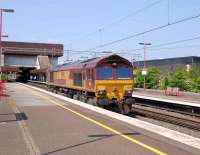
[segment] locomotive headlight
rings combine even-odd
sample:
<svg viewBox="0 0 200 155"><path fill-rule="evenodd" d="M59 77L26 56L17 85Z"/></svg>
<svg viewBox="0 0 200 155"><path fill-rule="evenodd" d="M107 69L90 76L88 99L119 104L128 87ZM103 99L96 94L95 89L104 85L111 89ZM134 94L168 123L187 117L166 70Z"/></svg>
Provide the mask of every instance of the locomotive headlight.
<svg viewBox="0 0 200 155"><path fill-rule="evenodd" d="M117 65L117 63L115 62L111 64L113 65L111 66L116 67Z"/></svg>
<svg viewBox="0 0 200 155"><path fill-rule="evenodd" d="M106 90L99 90L98 93L98 95L106 95L107 91L106 93Z"/></svg>
<svg viewBox="0 0 200 155"><path fill-rule="evenodd" d="M125 96L131 96L132 94L132 90L125 90Z"/></svg>

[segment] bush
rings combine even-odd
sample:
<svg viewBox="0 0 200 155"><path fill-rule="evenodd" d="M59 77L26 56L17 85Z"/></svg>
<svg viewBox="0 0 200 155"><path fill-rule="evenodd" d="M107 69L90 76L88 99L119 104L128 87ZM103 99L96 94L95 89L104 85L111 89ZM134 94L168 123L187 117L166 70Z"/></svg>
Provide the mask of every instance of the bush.
<svg viewBox="0 0 200 155"><path fill-rule="evenodd" d="M199 92L200 92L200 76L199 76L196 81L196 91Z"/></svg>
<svg viewBox="0 0 200 155"><path fill-rule="evenodd" d="M184 69L180 68L176 69L175 73L170 75L168 79L168 86L171 87L177 87L181 89L182 90L186 90L188 89L186 81L187 77L186 75L187 73Z"/></svg>
<svg viewBox="0 0 200 155"><path fill-rule="evenodd" d="M0 74L0 80L6 80L6 75L4 74Z"/></svg>
<svg viewBox="0 0 200 155"><path fill-rule="evenodd" d="M159 88L159 84L160 74L157 68L148 68L148 73L146 77L146 87L150 89L155 88L153 89ZM135 87L142 88L143 88L144 80L144 75L142 75L142 69L137 69L136 72L135 83Z"/></svg>
<svg viewBox="0 0 200 155"><path fill-rule="evenodd" d="M146 87L150 89L156 89L160 88L161 89L165 89L168 87L177 87L183 90L195 92L200 92L200 74L198 69L194 67L193 66L189 72L188 72L183 68L177 68L175 72L167 75L156 68L152 67L154 68L148 68L148 74L146 77ZM135 83L135 87L142 88L143 88L144 81L144 77L142 74L142 69L138 69L136 70Z"/></svg>
<svg viewBox="0 0 200 155"><path fill-rule="evenodd" d="M187 89L185 90L195 92L199 92L198 83L198 79L200 76L199 70L195 67L192 67L190 71L186 74L186 76L187 80L186 78Z"/></svg>
<svg viewBox="0 0 200 155"><path fill-rule="evenodd" d="M140 88L144 87L143 86L144 78L142 74L142 70L141 69L137 69L136 71L135 80L135 87Z"/></svg>
<svg viewBox="0 0 200 155"><path fill-rule="evenodd" d="M148 71L148 73L146 77L147 88L154 89L155 89L159 88L160 74L160 73L157 68L149 68Z"/></svg>
<svg viewBox="0 0 200 155"><path fill-rule="evenodd" d="M159 84L160 89L166 89L167 88L169 84L168 77L167 75L161 75L160 82L160 86Z"/></svg>

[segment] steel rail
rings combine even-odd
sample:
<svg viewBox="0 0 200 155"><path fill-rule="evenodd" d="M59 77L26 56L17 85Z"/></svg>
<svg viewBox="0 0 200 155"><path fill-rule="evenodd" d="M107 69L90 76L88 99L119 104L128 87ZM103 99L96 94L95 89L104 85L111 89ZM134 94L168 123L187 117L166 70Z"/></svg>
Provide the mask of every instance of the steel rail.
<svg viewBox="0 0 200 155"><path fill-rule="evenodd" d="M171 112L167 112L163 113L163 110L161 110L155 109L158 111L147 109L142 108L144 107L134 107L133 110L133 112L139 115L154 119L165 122L172 124L173 124L184 127L194 130L200 131L200 119L194 118L190 117L192 116L187 116L183 115L177 116L177 113L172 114Z"/></svg>

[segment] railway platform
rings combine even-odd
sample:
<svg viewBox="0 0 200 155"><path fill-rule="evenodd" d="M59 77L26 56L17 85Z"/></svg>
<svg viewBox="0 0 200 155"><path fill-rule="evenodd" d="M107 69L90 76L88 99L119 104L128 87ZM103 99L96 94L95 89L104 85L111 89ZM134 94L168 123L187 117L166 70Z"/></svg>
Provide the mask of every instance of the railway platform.
<svg viewBox="0 0 200 155"><path fill-rule="evenodd" d="M181 92L179 96L175 96L167 95L166 94L164 90L160 90L146 89L146 90L139 88L135 88L132 94L133 97L140 99L145 99L155 101L167 102L167 103L183 105L189 106L196 107L200 108L200 94L187 92Z"/></svg>
<svg viewBox="0 0 200 155"><path fill-rule="evenodd" d="M17 83L6 83L6 89L7 95L0 98L0 134L1 138L0 145L0 154L7 155L30 155L67 155L86 155L90 154L95 155L122 155L128 155L132 154L137 155L149 155L153 154L164 155L168 154L183 155L199 154L200 148L200 139L189 136L157 126L140 121L135 118L131 118L112 112L77 101L72 100L60 95L51 93L41 89Z"/></svg>

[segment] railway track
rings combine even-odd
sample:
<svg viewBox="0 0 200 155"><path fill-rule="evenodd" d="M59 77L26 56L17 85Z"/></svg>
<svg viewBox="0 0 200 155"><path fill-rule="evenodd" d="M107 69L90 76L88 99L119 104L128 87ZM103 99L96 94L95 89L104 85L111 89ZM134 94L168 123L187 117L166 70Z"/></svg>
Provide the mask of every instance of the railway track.
<svg viewBox="0 0 200 155"><path fill-rule="evenodd" d="M147 106L146 104L140 103L136 103L133 107L132 113L129 116L131 117L137 115L138 115L149 118L172 124L187 128L194 130L200 131L200 115L195 115L197 114L192 115L192 114L169 109L165 108L161 108L149 105ZM46 89L47 89L46 85L43 83L28 82L27 84L41 88Z"/></svg>
<svg viewBox="0 0 200 155"><path fill-rule="evenodd" d="M148 107L138 106L140 105L134 105L133 108L133 113L137 115L143 116L149 118L150 118L161 121L176 125L188 128L194 130L200 131L200 118L195 116L195 117L190 116L174 112L170 112L165 110L155 109Z"/></svg>

